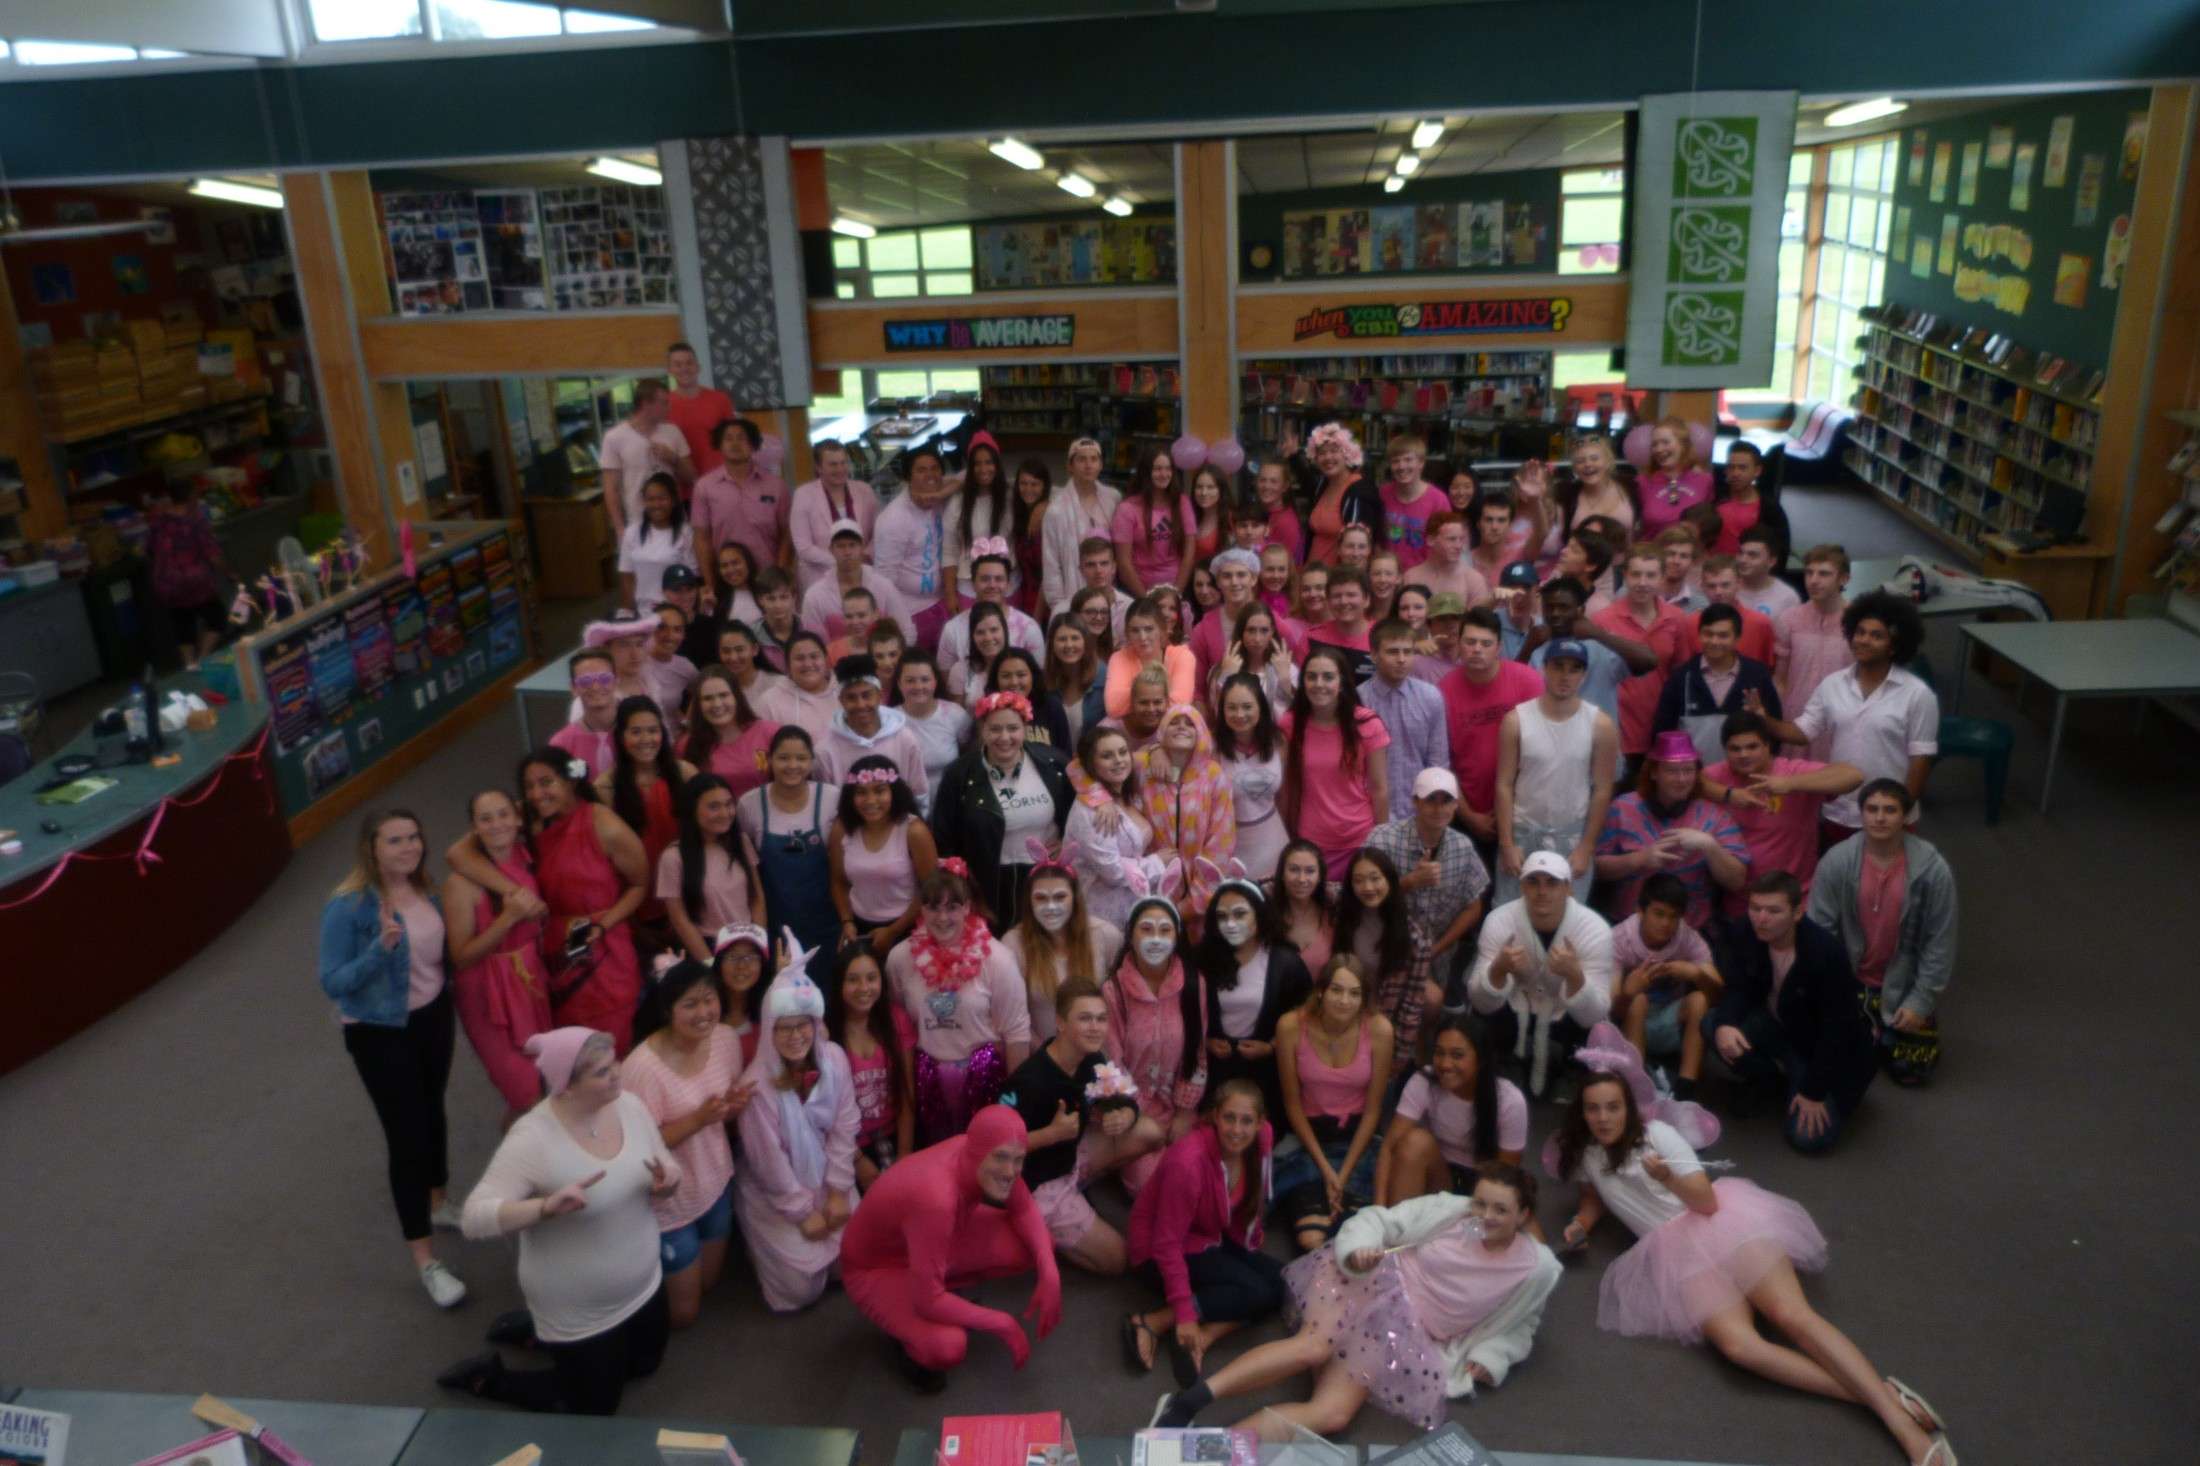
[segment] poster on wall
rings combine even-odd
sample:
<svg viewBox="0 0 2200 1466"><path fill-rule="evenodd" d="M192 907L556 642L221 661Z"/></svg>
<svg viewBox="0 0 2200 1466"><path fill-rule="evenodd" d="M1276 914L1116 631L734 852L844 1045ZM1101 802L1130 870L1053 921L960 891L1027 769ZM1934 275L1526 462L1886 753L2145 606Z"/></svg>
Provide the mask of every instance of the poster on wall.
<svg viewBox="0 0 2200 1466"><path fill-rule="evenodd" d="M1455 257L1453 210L1448 204L1427 204L1419 206L1416 220L1417 268L1424 271L1441 271L1452 267Z"/></svg>
<svg viewBox="0 0 2200 1466"><path fill-rule="evenodd" d="M324 724L339 724L351 715L356 683L346 624L342 618L328 615L308 629L306 646L313 682L315 700Z"/></svg>
<svg viewBox="0 0 2200 1466"><path fill-rule="evenodd" d="M1630 385L1665 388L1719 387L1771 378L1778 299L1778 257L1798 99L1794 91L1736 91L1653 96L1642 99L1633 194L1634 278L1628 305L1628 376Z"/></svg>
<svg viewBox="0 0 2200 1466"><path fill-rule="evenodd" d="M2050 126L2045 160L2041 178L2041 186L2052 188L2064 186L2066 182L2075 123L2074 115L2055 116Z"/></svg>
<svg viewBox="0 0 2200 1466"><path fill-rule="evenodd" d="M486 309L491 300L481 241L481 226L470 194L463 191L389 193L380 198L389 247L397 308L400 315L431 315Z"/></svg>
<svg viewBox="0 0 2200 1466"><path fill-rule="evenodd" d="M670 232L661 189L613 186L540 189L537 194L552 301L557 310L614 309L671 302L673 266Z"/></svg>
<svg viewBox="0 0 2200 1466"><path fill-rule="evenodd" d="M2052 297L2055 304L2082 310L2087 300L2091 261L2089 257L2072 253L2064 253L2059 255Z"/></svg>
<svg viewBox="0 0 2200 1466"><path fill-rule="evenodd" d="M2136 182L2143 157L2148 114L2144 112L2129 113L2120 152L2120 176L2123 182Z"/></svg>
<svg viewBox="0 0 2200 1466"><path fill-rule="evenodd" d="M1458 240L1458 263L1465 267L1502 267L1505 263L1505 206L1502 200L1461 204Z"/></svg>
<svg viewBox="0 0 2200 1466"><path fill-rule="evenodd" d="M1388 206L1370 210L1373 233L1372 268L1377 273L1396 273L1410 269L1417 257L1415 234L1416 226L1416 209L1411 206Z"/></svg>
<svg viewBox="0 0 2200 1466"><path fill-rule="evenodd" d="M313 688L313 679L304 638L295 636L279 639L262 653L261 665L278 754L300 747L319 732L321 725Z"/></svg>
<svg viewBox="0 0 2200 1466"><path fill-rule="evenodd" d="M1994 124L1989 129L1984 166L1997 169L2010 166L2014 145L2014 127L2007 124Z"/></svg>
<svg viewBox="0 0 2200 1466"><path fill-rule="evenodd" d="M393 664L391 643L381 597L369 595L345 609L343 621L360 700L369 703L382 696L392 679Z"/></svg>
<svg viewBox="0 0 2200 1466"><path fill-rule="evenodd" d="M431 658L439 660L456 656L464 641L458 625L455 595L449 562L445 561L423 568L418 581L421 600L425 610L426 644Z"/></svg>
<svg viewBox="0 0 2200 1466"><path fill-rule="evenodd" d="M2127 264L2130 252L2132 223L2130 215L2119 215L2111 222L2104 245L2102 273L2099 282L2102 288L2113 290L2120 288L2121 278Z"/></svg>
<svg viewBox="0 0 2200 1466"><path fill-rule="evenodd" d="M1897 206L1893 214L1891 256L1898 261L1908 256L1912 209L1907 206Z"/></svg>
<svg viewBox="0 0 2200 1466"><path fill-rule="evenodd" d="M1930 184L1928 193L1929 201L1939 203L1946 201L1954 147L1952 142L1944 141L1935 145L1932 159Z"/></svg>
<svg viewBox="0 0 2200 1466"><path fill-rule="evenodd" d="M1959 216L1949 213L1942 216L1941 227L1935 261L1936 272L1943 275L1952 275L1955 267L1961 223Z"/></svg>
<svg viewBox="0 0 2200 1466"><path fill-rule="evenodd" d="M1910 256L1910 266L1913 277L1920 279L1929 279L1933 272L1933 240L1921 231L1912 241Z"/></svg>
<svg viewBox="0 0 2200 1466"><path fill-rule="evenodd" d="M1924 185L1928 146L1928 133L1924 130L1915 130L1910 135L1907 163L1907 186L1914 188Z"/></svg>
<svg viewBox="0 0 2200 1466"><path fill-rule="evenodd" d="M1958 205L1967 207L1975 204L1977 197L1977 187L1984 145L1975 142L1964 144L1961 156L1957 194Z"/></svg>
<svg viewBox="0 0 2200 1466"><path fill-rule="evenodd" d="M413 676L425 669L425 610L416 582L407 580L390 587L383 594L385 620L389 630L393 665L399 676Z"/></svg>
<svg viewBox="0 0 2200 1466"><path fill-rule="evenodd" d="M2035 144L2027 143L2016 147L2011 174L2010 208L2018 212L2028 211L2031 198L2031 184L2037 153Z"/></svg>
<svg viewBox="0 0 2200 1466"><path fill-rule="evenodd" d="M2105 178L2106 160L2102 154L2087 154L2082 157L2078 181L2074 191L2073 223L2075 227L2084 228L2093 225L2098 219L2101 194Z"/></svg>
<svg viewBox="0 0 2200 1466"><path fill-rule="evenodd" d="M496 309L546 309L547 302L544 284L543 246L533 190L485 190L474 193L474 205L481 232L481 242L491 306Z"/></svg>

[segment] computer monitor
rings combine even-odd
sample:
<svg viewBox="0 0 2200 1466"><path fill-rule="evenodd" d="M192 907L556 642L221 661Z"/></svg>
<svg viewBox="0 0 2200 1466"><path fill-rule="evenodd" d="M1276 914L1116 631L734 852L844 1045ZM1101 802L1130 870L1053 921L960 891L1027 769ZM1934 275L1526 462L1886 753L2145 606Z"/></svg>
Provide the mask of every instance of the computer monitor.
<svg viewBox="0 0 2200 1466"><path fill-rule="evenodd" d="M2061 484L2049 483L2044 486L2041 505L2034 527L2036 532L2056 544L2073 543L2082 537L2087 498L2083 492Z"/></svg>

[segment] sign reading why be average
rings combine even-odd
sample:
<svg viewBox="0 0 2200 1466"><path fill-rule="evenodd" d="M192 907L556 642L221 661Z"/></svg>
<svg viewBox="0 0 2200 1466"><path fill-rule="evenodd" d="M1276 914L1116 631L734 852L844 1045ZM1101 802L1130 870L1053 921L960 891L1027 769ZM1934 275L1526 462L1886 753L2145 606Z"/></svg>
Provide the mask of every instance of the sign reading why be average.
<svg viewBox="0 0 2200 1466"><path fill-rule="evenodd" d="M1573 303L1567 296L1394 303L1387 302L1320 308L1294 321L1295 342L1330 335L1343 339L1464 334L1524 334L1564 332Z"/></svg>
<svg viewBox="0 0 2200 1466"><path fill-rule="evenodd" d="M1633 193L1635 247L1629 309L1628 376L1630 385L1665 388L1707 388L1757 385L1771 377L1778 298L1778 255L1797 100L1795 92L1717 92L1644 97Z"/></svg>
<svg viewBox="0 0 2200 1466"><path fill-rule="evenodd" d="M1055 314L944 318L929 320L890 320L883 324L885 350L896 352L1034 347L1065 348L1074 344L1074 314Z"/></svg>

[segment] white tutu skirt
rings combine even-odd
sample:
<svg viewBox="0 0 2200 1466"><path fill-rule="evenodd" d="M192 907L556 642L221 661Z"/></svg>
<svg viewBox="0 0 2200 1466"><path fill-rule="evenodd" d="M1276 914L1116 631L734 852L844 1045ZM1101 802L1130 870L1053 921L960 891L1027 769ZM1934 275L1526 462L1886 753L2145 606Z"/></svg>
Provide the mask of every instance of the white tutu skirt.
<svg viewBox="0 0 2200 1466"><path fill-rule="evenodd" d="M1805 1209L1797 1203L1740 1179L1726 1178L1712 1183L1720 1207L1714 1215L1686 1212L1644 1236L1606 1270L1600 1288L1598 1326L1621 1335L1658 1337L1689 1343L1702 1342L1702 1322L1742 1301L1784 1258L1799 1272L1821 1272L1828 1261L1827 1242Z"/></svg>

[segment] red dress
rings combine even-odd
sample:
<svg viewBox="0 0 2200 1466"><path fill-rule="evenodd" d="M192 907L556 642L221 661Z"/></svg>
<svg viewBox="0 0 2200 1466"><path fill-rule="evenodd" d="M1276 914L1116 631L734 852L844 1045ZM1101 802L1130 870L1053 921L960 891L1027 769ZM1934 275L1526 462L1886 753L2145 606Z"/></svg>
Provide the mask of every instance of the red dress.
<svg viewBox="0 0 2200 1466"><path fill-rule="evenodd" d="M541 1080L533 1060L522 1051L527 1039L554 1026L541 949L543 926L538 920L514 922L495 951L456 973L453 982L458 1016L476 1053L514 1116L531 1108L541 1097ZM518 886L537 896L541 894L524 847L517 844L497 868ZM494 923L497 910L485 891L475 901L474 930L478 934Z"/></svg>
<svg viewBox="0 0 2200 1466"><path fill-rule="evenodd" d="M552 1012L558 1026L584 1026L611 1034L621 1057L630 1049L633 1017L642 991L631 922L619 923L604 936L595 966L579 981L563 976L565 937L570 920L610 908L627 888L603 847L593 823L593 805L581 804L543 829L537 837L537 880L552 917L543 930L543 951L552 975Z"/></svg>
<svg viewBox="0 0 2200 1466"><path fill-rule="evenodd" d="M678 840L679 832L678 820L673 807L672 789L668 781L660 777L643 792L645 816L643 828L637 832L644 846L645 872L653 873L658 869L662 853ZM666 921L663 901L652 893L642 902L635 919L649 924Z"/></svg>

